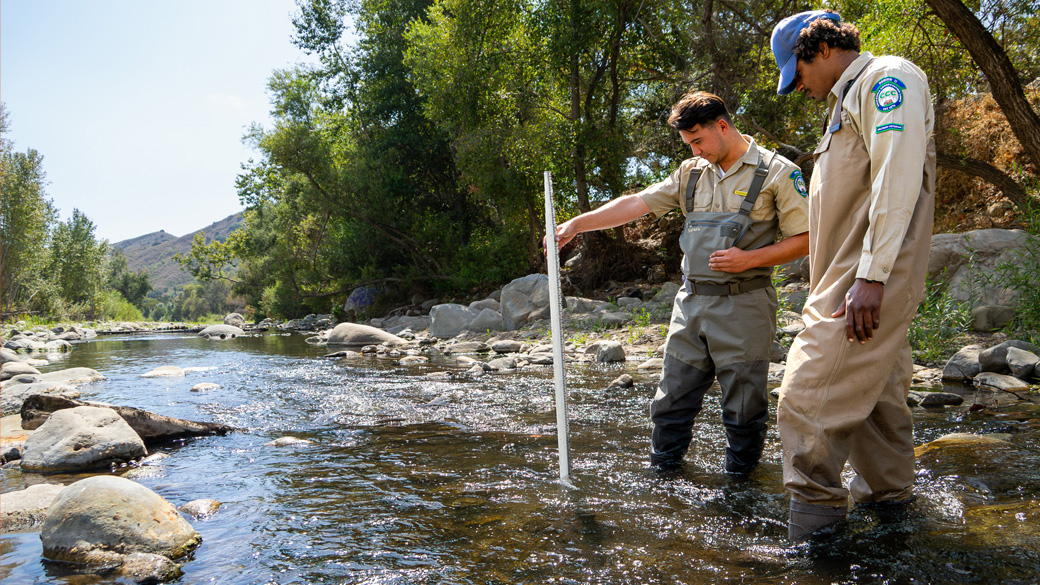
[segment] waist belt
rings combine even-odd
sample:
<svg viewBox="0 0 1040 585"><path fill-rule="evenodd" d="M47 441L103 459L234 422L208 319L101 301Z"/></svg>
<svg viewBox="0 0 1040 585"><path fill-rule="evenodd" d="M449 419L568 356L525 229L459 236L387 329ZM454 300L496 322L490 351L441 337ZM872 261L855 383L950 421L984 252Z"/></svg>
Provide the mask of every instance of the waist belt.
<svg viewBox="0 0 1040 585"><path fill-rule="evenodd" d="M724 296L741 294L768 287L771 283L771 279L768 275L758 277L739 282L724 284L701 283L690 280L686 281L687 289L689 293L695 295Z"/></svg>

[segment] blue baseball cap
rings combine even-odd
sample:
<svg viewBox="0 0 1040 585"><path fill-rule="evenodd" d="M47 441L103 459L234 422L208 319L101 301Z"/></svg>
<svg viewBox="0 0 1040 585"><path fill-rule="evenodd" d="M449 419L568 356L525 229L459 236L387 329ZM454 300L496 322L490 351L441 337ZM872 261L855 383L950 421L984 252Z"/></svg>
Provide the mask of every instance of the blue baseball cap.
<svg viewBox="0 0 1040 585"><path fill-rule="evenodd" d="M840 17L837 13L820 10L802 12L788 17L779 22L774 29L771 38L771 46L778 66L780 70L780 76L777 91L778 95L785 95L794 91L797 60L794 49L801 31L806 28L814 21L820 18L826 18L836 22L840 22Z"/></svg>

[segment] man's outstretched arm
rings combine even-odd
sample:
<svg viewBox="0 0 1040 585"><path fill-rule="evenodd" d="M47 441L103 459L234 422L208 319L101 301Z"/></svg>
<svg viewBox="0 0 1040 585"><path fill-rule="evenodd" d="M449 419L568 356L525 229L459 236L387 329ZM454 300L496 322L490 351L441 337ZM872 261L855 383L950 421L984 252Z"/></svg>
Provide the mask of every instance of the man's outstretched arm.
<svg viewBox="0 0 1040 585"><path fill-rule="evenodd" d="M594 210L575 217L557 226L556 240L560 249L580 233L605 229L616 227L633 221L649 213L650 209L638 193L617 198Z"/></svg>

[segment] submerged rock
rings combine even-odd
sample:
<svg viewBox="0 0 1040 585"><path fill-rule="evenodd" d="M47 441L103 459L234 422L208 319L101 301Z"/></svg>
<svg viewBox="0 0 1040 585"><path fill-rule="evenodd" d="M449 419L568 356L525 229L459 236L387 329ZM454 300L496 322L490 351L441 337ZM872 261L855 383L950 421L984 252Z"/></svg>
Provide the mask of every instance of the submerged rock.
<svg viewBox="0 0 1040 585"><path fill-rule="evenodd" d="M150 553L172 559L183 557L194 549L201 541L201 537L179 513L173 505L145 486L121 477L102 475L80 480L65 488L57 497L49 512L41 530L44 557L52 560L91 565L109 565L122 563L127 556L133 553Z"/></svg>
<svg viewBox="0 0 1040 585"><path fill-rule="evenodd" d="M115 573L116 576L120 577L120 581L127 580L134 583L144 584L163 583L173 580L181 576L183 572L180 567L165 556L148 553L131 553L125 557Z"/></svg>
<svg viewBox="0 0 1040 585"><path fill-rule="evenodd" d="M47 516L47 512L58 495L66 486L59 484L36 484L19 491L5 492L0 500L0 530L6 533L14 531L31 529L43 523Z"/></svg>
<svg viewBox="0 0 1040 585"><path fill-rule="evenodd" d="M223 503L213 499L196 499L181 506L177 509L197 519L210 516L216 513Z"/></svg>
<svg viewBox="0 0 1040 585"><path fill-rule="evenodd" d="M185 377L185 371L181 368L177 366L161 366L141 375L141 377L147 378L170 377Z"/></svg>
<svg viewBox="0 0 1040 585"><path fill-rule="evenodd" d="M303 446L313 444L311 440L302 439L290 436L284 436L264 444L264 446L284 447L285 446Z"/></svg>

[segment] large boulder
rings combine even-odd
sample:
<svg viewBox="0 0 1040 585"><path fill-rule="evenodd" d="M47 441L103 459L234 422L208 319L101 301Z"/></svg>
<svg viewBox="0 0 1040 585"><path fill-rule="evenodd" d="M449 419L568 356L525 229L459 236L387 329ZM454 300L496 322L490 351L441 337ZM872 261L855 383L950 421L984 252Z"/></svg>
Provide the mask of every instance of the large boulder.
<svg viewBox="0 0 1040 585"><path fill-rule="evenodd" d="M1028 380L1033 377L1036 368L1040 363L1040 358L1034 353L1014 347L1008 348L1006 361L1012 375L1023 380Z"/></svg>
<svg viewBox="0 0 1040 585"><path fill-rule="evenodd" d="M121 563L127 555L135 553L151 553L174 559L185 556L201 542L201 537L181 515L171 503L141 484L116 476L100 475L81 480L70 485L59 494L51 508L41 530L44 558L78 564L107 565Z"/></svg>
<svg viewBox="0 0 1040 585"><path fill-rule="evenodd" d="M84 406L109 408L119 415L145 443L163 442L197 436L224 435L232 431L231 427L217 423L192 421L170 417L131 407L94 404L53 395L33 395L23 402L21 413L21 428L28 430L38 429L56 412L63 410Z"/></svg>
<svg viewBox="0 0 1040 585"><path fill-rule="evenodd" d="M384 343L397 344L406 344L405 340L378 328L355 323L339 323L328 335L327 344L357 347L368 345L376 345Z"/></svg>
<svg viewBox="0 0 1040 585"><path fill-rule="evenodd" d="M142 457L147 453L141 437L114 411L107 408L81 406L55 412L32 434L26 439L21 466L23 471L46 473L76 472L104 467L108 465Z"/></svg>
<svg viewBox="0 0 1040 585"><path fill-rule="evenodd" d="M379 291L379 287L372 285L355 288L350 294L344 304L344 312L354 316L363 314L374 305L378 297Z"/></svg>
<svg viewBox="0 0 1040 585"><path fill-rule="evenodd" d="M449 338L454 337L463 331L470 328L470 323L476 319L481 312L467 306L451 303L435 305L430 311L431 321L429 332L430 336L441 338Z"/></svg>
<svg viewBox="0 0 1040 585"><path fill-rule="evenodd" d="M961 382L971 380L982 370L979 361L979 354L983 351L983 347L979 345L970 345L964 347L952 356L947 362L942 371L942 379L946 381L952 381Z"/></svg>
<svg viewBox="0 0 1040 585"><path fill-rule="evenodd" d="M471 321L467 328L472 331L478 332L495 331L500 331L502 328L502 317L499 312L486 307Z"/></svg>
<svg viewBox="0 0 1040 585"><path fill-rule="evenodd" d="M1036 347L1027 342L1019 340L1008 340L985 350L979 353L979 363L982 372L1010 373L1010 369L1007 362L1008 349L1014 347L1035 354L1039 352Z"/></svg>
<svg viewBox="0 0 1040 585"><path fill-rule="evenodd" d="M986 229L957 234L937 234L932 237L928 273L929 281L944 283L952 298L960 302L972 302L974 306L992 305L1013 306L1017 303L1017 293L988 280L984 277L994 272L1001 264L1018 262L1021 251L1032 236L1021 230Z"/></svg>
<svg viewBox="0 0 1040 585"><path fill-rule="evenodd" d="M586 354L594 354L597 362L605 363L616 362L624 362L626 359L626 354L623 346L620 342L611 340L600 340L590 345L585 351Z"/></svg>
<svg viewBox="0 0 1040 585"><path fill-rule="evenodd" d="M538 273L529 275L513 280L503 288L500 303L503 320L503 326L505 330L515 330L529 320L532 314L549 305L549 284L547 275Z"/></svg>
<svg viewBox="0 0 1040 585"><path fill-rule="evenodd" d="M241 329L245 325L245 319L241 314L237 313L230 313L224 317L223 324L226 325Z"/></svg>
<svg viewBox="0 0 1040 585"><path fill-rule="evenodd" d="M209 326L201 330L197 335L209 339L215 338L218 339L233 339L246 333L239 327L225 324L218 324Z"/></svg>

